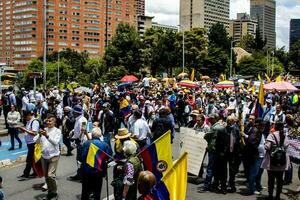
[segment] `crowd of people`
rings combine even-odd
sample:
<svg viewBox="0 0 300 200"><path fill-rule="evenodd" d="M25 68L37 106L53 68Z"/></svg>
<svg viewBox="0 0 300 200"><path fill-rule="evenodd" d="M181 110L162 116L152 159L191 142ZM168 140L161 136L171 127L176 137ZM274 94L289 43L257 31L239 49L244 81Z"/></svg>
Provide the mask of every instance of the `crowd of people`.
<svg viewBox="0 0 300 200"><path fill-rule="evenodd" d="M263 189L261 181L264 170L268 176L268 199L280 199L283 185L291 183L293 171L291 162L300 163L295 157L291 159L286 150L290 144L286 141L288 137L300 140L300 118L298 92L279 92L274 90L265 92L265 105L263 105L263 113L259 116L256 111L258 94L251 90L241 89L242 105L242 113L237 102L233 88L229 89L217 89L213 87L213 83L205 84L198 88L189 89L185 88L165 87L159 83L151 83L149 78L145 78L139 85L119 89L111 84L95 85L92 93L86 92L75 92L67 89L61 90L55 87L44 90L35 91L22 89L16 93L12 87L4 91L1 99L6 126L11 137L11 144L10 151L15 150L15 138L22 149L22 142L19 137L20 132L25 134L25 140L28 150L25 169L19 178L25 179L36 174L33 168L35 145L40 143L42 155L41 161L45 178L44 190L49 190L46 199L57 198L57 187L55 178L62 147L66 146L66 156L72 156L76 148L77 171L74 176L68 178L73 181L82 181L82 200L95 199L100 199L103 178L106 174L108 162L113 160L116 164L113 171L113 178L114 196L116 200L136 200L139 191L140 199L147 199L152 187L158 182L152 173L143 169L143 163L137 153L171 129L171 144L180 127L187 127L205 133L204 137L208 144L206 152L207 166L205 171L201 166L199 177L204 177L204 183L200 191L218 192L223 194L237 192L235 178L242 168L249 195L259 195ZM90 148L100 149L102 153L98 157L106 158L97 163L89 160L88 156ZM274 195L275 179L277 187ZM300 147L295 146L298 152ZM297 172L300 180L300 171Z"/></svg>

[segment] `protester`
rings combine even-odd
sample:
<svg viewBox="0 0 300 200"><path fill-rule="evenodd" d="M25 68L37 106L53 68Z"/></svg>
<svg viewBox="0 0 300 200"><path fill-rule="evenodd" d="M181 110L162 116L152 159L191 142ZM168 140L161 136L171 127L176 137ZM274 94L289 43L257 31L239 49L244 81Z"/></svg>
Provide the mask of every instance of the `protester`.
<svg viewBox="0 0 300 200"><path fill-rule="evenodd" d="M89 200L91 195L93 195L93 199L96 200L100 200L101 194L102 185L103 177L105 177L107 172L106 167L107 169L107 165L106 161L108 160L108 155L112 154L111 150L107 143L104 142L99 139L103 136L102 135L100 131L93 131L92 134L92 138L84 143L82 149L82 157L81 155L82 160L80 160L82 163L82 183L81 200ZM100 161L101 165L96 168L88 163L87 163L89 151L90 147L91 148L91 144L97 147L99 152L104 155L104 158Z"/></svg>
<svg viewBox="0 0 300 200"><path fill-rule="evenodd" d="M140 159L136 156L137 150L137 145L132 141L125 141L123 150L127 158L127 160L124 166L124 172L123 189L122 198L128 200L136 200L137 198L137 181L139 173L142 169L141 163Z"/></svg>
<svg viewBox="0 0 300 200"><path fill-rule="evenodd" d="M72 154L73 147L71 145L70 132L74 129L75 121L74 117L71 111L72 111L72 108L68 106L67 105L64 109L64 116L62 122L62 126L63 142L67 148L67 156L71 156Z"/></svg>
<svg viewBox="0 0 300 200"><path fill-rule="evenodd" d="M11 105L10 113L9 111L7 117L7 122L9 126L8 131L8 132L10 136L11 142L11 146L8 150L10 151L15 149L15 139L18 141L19 145L19 149L23 148L22 147L22 142L19 137L18 134L19 134L19 130L18 129L20 125L21 116L19 112L17 110L16 112L16 107L15 105Z"/></svg>
<svg viewBox="0 0 300 200"><path fill-rule="evenodd" d="M146 200L152 197L149 195L151 190L156 184L156 179L153 173L149 171L143 171L139 174L137 183L138 187L138 192L142 195L137 199L140 200Z"/></svg>
<svg viewBox="0 0 300 200"><path fill-rule="evenodd" d="M284 171L288 169L289 157L285 155L283 151L280 156L275 156L280 159L279 161L275 158L274 160L270 154L274 154L278 147L281 147L286 148L284 131L283 129L284 127L282 122L279 121L275 123L275 132L274 132L267 137L265 145L266 153L262 163L262 167L268 171L268 199L273 199L273 192L275 184L275 178L276 180L276 195L274 199L279 200L282 191L283 183L283 175Z"/></svg>
<svg viewBox="0 0 300 200"><path fill-rule="evenodd" d="M142 112L139 110L137 110L133 113L136 120L134 124L133 123L133 128L132 137L138 144L141 149L143 149L143 147L147 145L147 140L150 141L150 137L151 131L149 127L149 126L146 121L142 119ZM148 144L150 144L149 142Z"/></svg>
<svg viewBox="0 0 300 200"><path fill-rule="evenodd" d="M26 125L26 127L22 127L18 128L24 133L25 133L25 141L27 145L28 150L26 160L26 166L23 172L23 174L18 178L29 178L30 172L32 168L33 158L34 154L34 150L35 144L34 137L37 135L40 128L40 124L38 120L34 118L34 113L30 111L26 111L24 114L24 116L27 122ZM35 176L36 174L34 171L33 172L32 176Z"/></svg>
<svg viewBox="0 0 300 200"><path fill-rule="evenodd" d="M70 179L76 181L81 180L82 176L82 172L81 163L82 145L86 139L84 136L83 132L87 129L87 120L83 115L83 110L81 106L79 105L75 105L73 109L73 113L75 118L75 123L74 128L71 133L71 139L75 142L77 150L77 154L76 158L77 162L77 171L76 175L69 177Z"/></svg>
<svg viewBox="0 0 300 200"><path fill-rule="evenodd" d="M60 155L60 142L62 138L61 130L55 127L56 123L56 117L52 115L51 117L51 115L47 117L46 122L47 126L46 128L39 131L39 135L36 135L34 139L36 143L40 143L42 148L42 161L41 159L43 171L45 178L47 186L48 192L47 197L44 199L48 200L53 199L57 197L56 172Z"/></svg>

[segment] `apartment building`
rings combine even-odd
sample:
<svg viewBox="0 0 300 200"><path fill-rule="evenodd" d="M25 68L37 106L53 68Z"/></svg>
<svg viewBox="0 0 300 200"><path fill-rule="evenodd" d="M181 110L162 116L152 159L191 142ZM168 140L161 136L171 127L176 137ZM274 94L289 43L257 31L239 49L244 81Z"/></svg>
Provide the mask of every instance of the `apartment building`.
<svg viewBox="0 0 300 200"><path fill-rule="evenodd" d="M270 48L276 48L276 1L274 0L250 0L250 12L251 18L256 18L258 21L259 29L261 34L263 38L267 40L267 42L266 46Z"/></svg>
<svg viewBox="0 0 300 200"><path fill-rule="evenodd" d="M106 41L106 33L108 42L109 42L119 23L128 23L136 27L136 11L135 0L47 0L47 19L46 23L47 37L47 54L55 51L59 51L67 48L71 48L80 51L86 51L92 56L100 56L104 52ZM18 70L22 70L32 59L43 55L43 15L44 5L42 0L2 0L0 14L2 33L0 42L1 42L2 53L0 56L0 62L4 62L14 67Z"/></svg>
<svg viewBox="0 0 300 200"><path fill-rule="evenodd" d="M193 28L205 28L209 30L212 25L219 22L225 25L228 30L229 26L230 19L229 21L230 9L230 0L180 0L180 30L185 31L191 30Z"/></svg>
<svg viewBox="0 0 300 200"><path fill-rule="evenodd" d="M253 36L255 37L256 36L257 24L258 24L257 20L249 18L251 16L246 13L238 13L237 15L237 19L233 20L230 22L229 31L229 36L233 38L234 44L235 46L239 46L240 43L243 37L244 36L248 34Z"/></svg>

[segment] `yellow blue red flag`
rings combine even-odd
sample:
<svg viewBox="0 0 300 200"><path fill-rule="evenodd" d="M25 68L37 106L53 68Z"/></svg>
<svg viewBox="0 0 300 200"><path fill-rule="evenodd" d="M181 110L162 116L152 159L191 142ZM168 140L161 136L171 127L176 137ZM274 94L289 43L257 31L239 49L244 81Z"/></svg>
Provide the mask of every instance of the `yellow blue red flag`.
<svg viewBox="0 0 300 200"><path fill-rule="evenodd" d="M86 162L90 167L100 170L98 171L102 171L102 168L101 168L103 160L106 158L107 154L99 149L97 146L92 143L91 143L89 147L88 153L87 155Z"/></svg>
<svg viewBox="0 0 300 200"><path fill-rule="evenodd" d="M151 200L182 200L186 199L187 179L187 153L184 153L174 164L173 166L168 172L161 180L158 184L154 186L150 195L149 196Z"/></svg>
<svg viewBox="0 0 300 200"><path fill-rule="evenodd" d="M195 69L193 67L192 72L190 76L190 80L193 81L194 81L195 73Z"/></svg>
<svg viewBox="0 0 300 200"><path fill-rule="evenodd" d="M150 171L155 175L157 180L160 180L167 172L167 171L171 169L173 165L172 156L171 135L171 131L168 131L154 142L147 147L140 153L143 159L145 169Z"/></svg>

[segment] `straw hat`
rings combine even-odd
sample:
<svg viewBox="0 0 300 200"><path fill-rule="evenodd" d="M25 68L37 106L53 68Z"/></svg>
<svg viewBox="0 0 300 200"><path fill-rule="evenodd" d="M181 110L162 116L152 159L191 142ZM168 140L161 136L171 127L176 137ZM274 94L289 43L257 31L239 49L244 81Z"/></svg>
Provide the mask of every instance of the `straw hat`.
<svg viewBox="0 0 300 200"><path fill-rule="evenodd" d="M130 137L131 133L130 134L127 128L120 128L119 130L118 128L118 132L116 136L115 134L115 138L118 139L124 139Z"/></svg>

